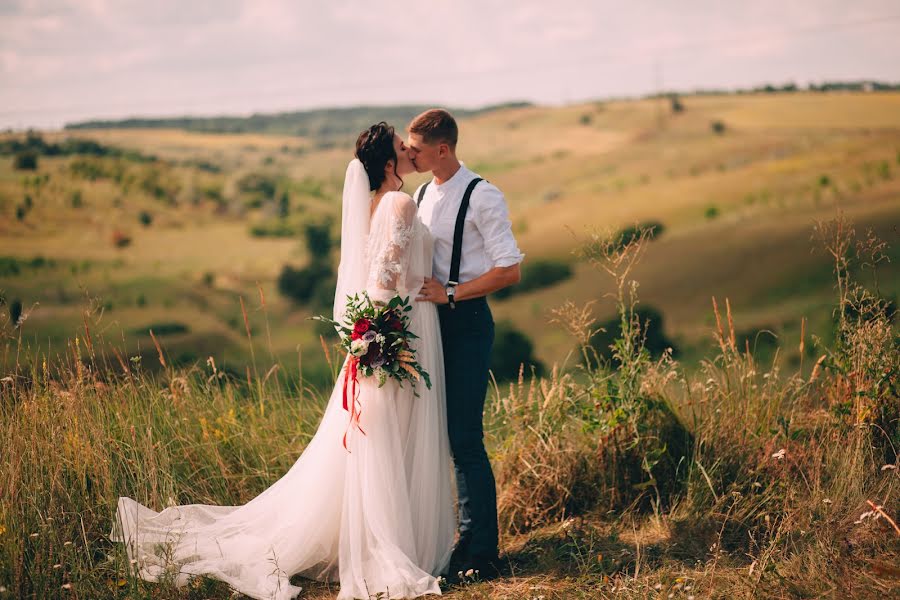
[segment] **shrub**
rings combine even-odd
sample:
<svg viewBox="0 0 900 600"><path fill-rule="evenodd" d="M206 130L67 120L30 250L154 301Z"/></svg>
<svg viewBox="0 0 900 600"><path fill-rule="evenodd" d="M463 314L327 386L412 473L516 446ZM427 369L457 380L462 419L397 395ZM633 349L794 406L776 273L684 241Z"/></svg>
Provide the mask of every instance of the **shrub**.
<svg viewBox="0 0 900 600"><path fill-rule="evenodd" d="M132 238L127 234L121 231L117 230L112 233L112 242L115 247L119 248L123 248L128 246L132 243Z"/></svg>
<svg viewBox="0 0 900 600"><path fill-rule="evenodd" d="M582 125L590 125L592 122L592 115L588 113L586 113L581 115L579 119L579 123Z"/></svg>
<svg viewBox="0 0 900 600"><path fill-rule="evenodd" d="M32 197L28 194L27 193L24 197L23 202L24 207L28 210L30 210L33 206L33 202Z"/></svg>
<svg viewBox="0 0 900 600"><path fill-rule="evenodd" d="M285 264L279 276L277 283L279 292L296 302L303 304L309 304L318 288L326 284L332 278L332 270L329 264L320 261L313 261L309 266L297 269Z"/></svg>
<svg viewBox="0 0 900 600"><path fill-rule="evenodd" d="M330 219L326 219L318 222L310 222L305 225L304 230L306 238L306 244L309 251L314 260L321 260L327 258L332 247L331 232L331 223Z"/></svg>
<svg viewBox="0 0 900 600"><path fill-rule="evenodd" d="M713 120L710 125L712 130L714 134L720 135L724 134L726 130L726 126L724 122L720 120Z"/></svg>
<svg viewBox="0 0 900 600"><path fill-rule="evenodd" d="M139 214L138 219L141 224L146 227L150 226L153 221L153 216L149 212L145 211L141 211Z"/></svg>
<svg viewBox="0 0 900 600"><path fill-rule="evenodd" d="M293 237L296 233L295 228L286 222L279 220L280 221L258 223L250 227L250 234L255 237Z"/></svg>
<svg viewBox="0 0 900 600"><path fill-rule="evenodd" d="M553 259L539 259L531 262L523 262L522 267L522 276L519 284L499 290L493 294L496 298L504 299L516 294L549 287L572 276L572 268L568 263Z"/></svg>
<svg viewBox="0 0 900 600"><path fill-rule="evenodd" d="M133 333L140 335L148 335L151 330L155 336L174 335L188 333L190 330L189 326L180 322L156 322L144 327L134 328Z"/></svg>
<svg viewBox="0 0 900 600"><path fill-rule="evenodd" d="M713 205L709 205L704 211L704 215L706 219L714 219L719 216L720 212L717 206Z"/></svg>
<svg viewBox="0 0 900 600"><path fill-rule="evenodd" d="M673 94L670 98L671 109L673 113L680 113L684 111L684 106L677 94Z"/></svg>
<svg viewBox="0 0 900 600"><path fill-rule="evenodd" d="M20 324L20 320L22 316L23 308L21 300L15 298L9 305L9 309L10 321L15 328Z"/></svg>
<svg viewBox="0 0 900 600"><path fill-rule="evenodd" d="M822 174L819 178L818 182L821 188L822 187L827 187L831 185L831 181L830 177L826 174Z"/></svg>
<svg viewBox="0 0 900 600"><path fill-rule="evenodd" d="M29 150L16 153L13 162L13 168L17 170L36 170L38 167L38 153Z"/></svg>
<svg viewBox="0 0 900 600"><path fill-rule="evenodd" d="M237 181L236 186L239 192L261 200L270 200L274 197L277 186L277 179L273 176L267 174L255 173L248 173L242 177Z"/></svg>
<svg viewBox="0 0 900 600"><path fill-rule="evenodd" d="M70 193L69 198L71 207L77 209L83 207L83 198L81 190L74 190Z"/></svg>
<svg viewBox="0 0 900 600"><path fill-rule="evenodd" d="M533 356L533 344L527 335L515 328L510 321L499 321L495 327L495 335L491 359L491 369L496 379L502 381L516 379L523 364L526 373L530 373L533 366L537 375L541 375L544 370L542 363Z"/></svg>
<svg viewBox="0 0 900 600"><path fill-rule="evenodd" d="M24 205L17 205L15 213L18 221L23 221L27 213L27 210Z"/></svg>

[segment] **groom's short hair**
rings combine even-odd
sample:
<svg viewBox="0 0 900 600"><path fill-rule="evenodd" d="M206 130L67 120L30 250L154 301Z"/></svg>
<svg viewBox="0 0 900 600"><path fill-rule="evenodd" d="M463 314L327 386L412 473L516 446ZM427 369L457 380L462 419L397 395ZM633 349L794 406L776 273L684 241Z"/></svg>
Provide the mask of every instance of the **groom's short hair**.
<svg viewBox="0 0 900 600"><path fill-rule="evenodd" d="M458 126L453 116L447 110L435 108L427 110L414 118L408 128L409 132L422 136L424 142L428 144L439 143L446 143L455 150L458 139Z"/></svg>

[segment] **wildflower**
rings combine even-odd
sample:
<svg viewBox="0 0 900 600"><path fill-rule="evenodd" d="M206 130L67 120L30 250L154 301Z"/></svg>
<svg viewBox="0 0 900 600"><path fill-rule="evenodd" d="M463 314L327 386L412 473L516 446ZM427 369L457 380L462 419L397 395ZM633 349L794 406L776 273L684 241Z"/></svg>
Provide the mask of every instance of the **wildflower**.
<svg viewBox="0 0 900 600"><path fill-rule="evenodd" d="M30 535L31 538L35 538L39 536L39 533L35 532L31 534Z"/></svg>
<svg viewBox="0 0 900 600"><path fill-rule="evenodd" d="M470 577L474 575L474 570L471 568L465 572L465 575L466 577Z"/></svg>
<svg viewBox="0 0 900 600"><path fill-rule="evenodd" d="M59 569L63 566L61 564L57 563L58 564L54 564L52 568L55 569Z"/></svg>
<svg viewBox="0 0 900 600"><path fill-rule="evenodd" d="M661 590L662 586L662 584L661 583L657 583L654 587L654 590Z"/></svg>
<svg viewBox="0 0 900 600"><path fill-rule="evenodd" d="M823 501L824 504L832 504L832 500L828 498L824 498Z"/></svg>
<svg viewBox="0 0 900 600"><path fill-rule="evenodd" d="M894 464L886 464L881 467L881 471L892 470L896 470L898 465Z"/></svg>
<svg viewBox="0 0 900 600"><path fill-rule="evenodd" d="M71 583L66 583L61 586L62 589L67 590L71 589Z"/></svg>
<svg viewBox="0 0 900 600"><path fill-rule="evenodd" d="M780 460L784 459L784 458L786 454L786 450L783 448L778 451L773 454L772 453L772 458L774 458Z"/></svg>

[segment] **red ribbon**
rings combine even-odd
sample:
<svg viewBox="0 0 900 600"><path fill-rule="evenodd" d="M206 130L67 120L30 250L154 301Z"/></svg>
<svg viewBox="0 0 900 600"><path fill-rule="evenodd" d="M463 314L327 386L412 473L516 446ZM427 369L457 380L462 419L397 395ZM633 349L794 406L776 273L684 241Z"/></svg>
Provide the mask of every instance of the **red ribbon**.
<svg viewBox="0 0 900 600"><path fill-rule="evenodd" d="M349 452L347 445L347 439L350 429L355 426L364 436L366 434L359 424L359 420L361 415L361 405L358 400L359 394L358 368L359 362L358 357L350 356L345 367L345 373L343 385L343 408L351 413L349 421L343 437L343 446ZM348 408L348 386L350 390L350 400Z"/></svg>

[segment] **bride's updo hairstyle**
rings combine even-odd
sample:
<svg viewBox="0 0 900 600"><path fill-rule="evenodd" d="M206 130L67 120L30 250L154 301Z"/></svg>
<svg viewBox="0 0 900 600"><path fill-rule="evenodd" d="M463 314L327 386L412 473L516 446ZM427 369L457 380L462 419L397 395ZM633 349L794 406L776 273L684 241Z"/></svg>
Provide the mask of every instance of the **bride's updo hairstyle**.
<svg viewBox="0 0 900 600"><path fill-rule="evenodd" d="M370 191L374 191L380 188L385 179L385 167L389 160L394 160L394 174L396 175L397 163L398 159L394 145L395 132L394 127L382 121L361 132L356 143L355 155L362 163L368 175L370 183Z"/></svg>

